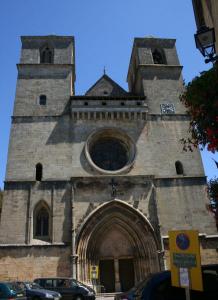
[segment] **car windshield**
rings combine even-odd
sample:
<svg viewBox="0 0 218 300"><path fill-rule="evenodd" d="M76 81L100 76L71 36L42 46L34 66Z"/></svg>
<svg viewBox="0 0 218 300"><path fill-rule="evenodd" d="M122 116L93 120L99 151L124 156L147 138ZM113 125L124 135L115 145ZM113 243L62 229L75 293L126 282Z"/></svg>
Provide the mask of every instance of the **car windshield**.
<svg viewBox="0 0 218 300"><path fill-rule="evenodd" d="M27 282L29 283L26 283L26 287L29 289L42 289L42 288L39 284L31 282Z"/></svg>
<svg viewBox="0 0 218 300"><path fill-rule="evenodd" d="M136 294L141 294L143 289L146 285L148 281L149 281L152 276L150 273L147 278L139 283L136 287Z"/></svg>
<svg viewBox="0 0 218 300"><path fill-rule="evenodd" d="M72 280L72 282L74 286L77 285L82 286L86 288L88 287L81 282L76 280Z"/></svg>
<svg viewBox="0 0 218 300"><path fill-rule="evenodd" d="M11 282L7 283L7 284L9 288L12 292L17 293L22 292L22 288L16 283L14 282Z"/></svg>
<svg viewBox="0 0 218 300"><path fill-rule="evenodd" d="M125 293L125 294L130 293L136 291L145 285L146 280L144 280L138 283Z"/></svg>

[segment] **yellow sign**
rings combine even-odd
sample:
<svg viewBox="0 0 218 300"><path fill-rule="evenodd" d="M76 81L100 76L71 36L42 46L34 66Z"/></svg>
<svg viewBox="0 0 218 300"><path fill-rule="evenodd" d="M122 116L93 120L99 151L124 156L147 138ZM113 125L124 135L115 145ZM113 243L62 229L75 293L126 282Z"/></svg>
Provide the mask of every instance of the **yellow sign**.
<svg viewBox="0 0 218 300"><path fill-rule="evenodd" d="M90 266L90 278L93 279L98 279L99 273L99 267L97 265L94 265Z"/></svg>
<svg viewBox="0 0 218 300"><path fill-rule="evenodd" d="M202 275L201 268L200 248L198 235L198 231L190 230L183 230L181 231L170 231L169 234L170 263L171 265L171 281L173 286L180 287L188 287L194 290L203 291Z"/></svg>

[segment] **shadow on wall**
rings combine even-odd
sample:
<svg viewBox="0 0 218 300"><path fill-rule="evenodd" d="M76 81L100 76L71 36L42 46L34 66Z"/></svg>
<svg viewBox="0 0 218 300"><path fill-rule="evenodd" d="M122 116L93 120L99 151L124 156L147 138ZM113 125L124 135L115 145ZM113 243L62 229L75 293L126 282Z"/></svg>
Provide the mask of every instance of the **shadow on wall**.
<svg viewBox="0 0 218 300"><path fill-rule="evenodd" d="M61 199L61 203L63 203L65 204L64 211L64 219L61 231L63 235L62 237L62 241L65 243L69 243L69 242L71 239L71 222L72 218L71 199L71 186L69 183L66 187L65 191ZM60 216L62 219L62 212L57 212Z"/></svg>
<svg viewBox="0 0 218 300"><path fill-rule="evenodd" d="M51 195L53 189L53 220L52 233L54 237L54 242L68 243L71 239L71 202L71 184L64 182L54 182L56 183L48 182L39 182L37 188L40 193L44 190L46 194L48 190Z"/></svg>
<svg viewBox="0 0 218 300"><path fill-rule="evenodd" d="M149 219L152 225L155 230L156 236L159 237L160 235L159 228L158 224L159 226L158 214L159 216L157 209L157 204L156 202L155 191L153 187L148 201L148 209Z"/></svg>
<svg viewBox="0 0 218 300"><path fill-rule="evenodd" d="M77 147L76 143L78 145L77 151L80 151L80 158L78 155L78 159L80 159L80 164L84 170L88 173L93 174L98 174L87 162L84 151L84 146L90 134L96 131L101 129L110 127L111 128L120 129L125 132L128 125L127 133L132 139L134 142L136 144L145 126L145 121L140 121L140 120L133 122L121 122L117 120L102 120L86 121L76 122L71 119L69 115L63 115L58 118L54 128L51 133L46 143L48 145L57 145L62 143L71 144ZM72 146L72 157L74 149ZM76 157L78 154L76 152Z"/></svg>
<svg viewBox="0 0 218 300"><path fill-rule="evenodd" d="M80 123L81 122L76 122L70 118L71 111L70 104L70 99L66 106L62 115L57 117L57 122L48 139L46 143L48 145L52 144L69 143L78 143L85 142L90 133L97 129L101 129L107 127L111 127L119 129L125 129L128 125L128 132L132 133L131 138L136 142L141 133L141 132L145 125L145 121L134 121L131 125L131 122L127 121L120 122L119 120L92 120L94 121L88 120L84 120ZM54 117L47 121L54 122Z"/></svg>
<svg viewBox="0 0 218 300"><path fill-rule="evenodd" d="M59 117L58 116L58 120L48 139L46 143L46 145L55 145L63 143L72 143L74 140L73 132L71 123L70 116L68 115L63 115Z"/></svg>

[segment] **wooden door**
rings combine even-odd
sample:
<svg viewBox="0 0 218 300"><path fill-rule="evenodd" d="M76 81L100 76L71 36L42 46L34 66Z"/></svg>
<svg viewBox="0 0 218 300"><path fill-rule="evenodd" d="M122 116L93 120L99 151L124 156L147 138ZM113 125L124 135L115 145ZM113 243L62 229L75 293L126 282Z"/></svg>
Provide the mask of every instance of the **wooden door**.
<svg viewBox="0 0 218 300"><path fill-rule="evenodd" d="M121 287L121 289L123 292L127 291L133 287L134 285L134 268L133 259L119 259L119 275Z"/></svg>
<svg viewBox="0 0 218 300"><path fill-rule="evenodd" d="M112 259L109 259L105 260L100 260L99 266L100 276L100 284L104 286L106 294L107 293L114 292L115 290L115 277L114 264L114 260Z"/></svg>

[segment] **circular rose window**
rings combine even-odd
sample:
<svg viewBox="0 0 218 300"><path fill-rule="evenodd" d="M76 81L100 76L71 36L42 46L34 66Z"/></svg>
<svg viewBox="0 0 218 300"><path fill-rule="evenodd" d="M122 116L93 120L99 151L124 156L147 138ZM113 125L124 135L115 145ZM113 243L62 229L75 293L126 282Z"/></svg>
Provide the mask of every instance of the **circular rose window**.
<svg viewBox="0 0 218 300"><path fill-rule="evenodd" d="M85 149L86 156L89 162L94 168L102 173L106 173L111 174L123 172L129 169L132 165L134 161L135 155L135 146L130 137L123 132L119 130L113 129L103 129L93 134L88 138Z"/></svg>

